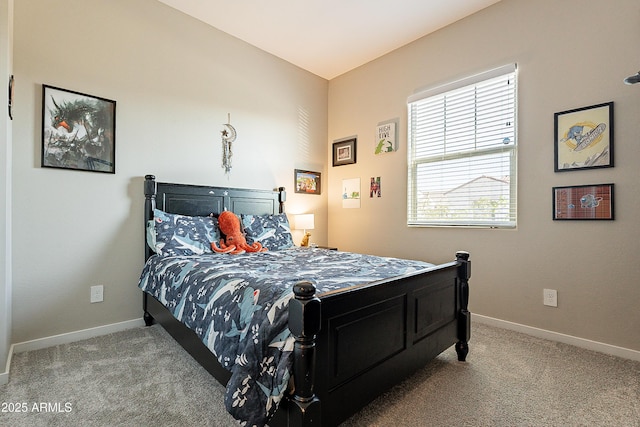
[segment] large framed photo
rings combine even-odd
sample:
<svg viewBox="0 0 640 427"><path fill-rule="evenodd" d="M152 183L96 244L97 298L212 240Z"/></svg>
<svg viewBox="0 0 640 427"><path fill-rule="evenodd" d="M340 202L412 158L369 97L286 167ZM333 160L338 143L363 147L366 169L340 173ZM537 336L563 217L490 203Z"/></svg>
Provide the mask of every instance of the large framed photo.
<svg viewBox="0 0 640 427"><path fill-rule="evenodd" d="M555 113L554 118L555 139L554 154L555 163L554 168L556 172L596 168L613 167L613 102L601 104Z"/></svg>
<svg viewBox="0 0 640 427"><path fill-rule="evenodd" d="M345 139L336 141L333 144L333 166L338 166L356 163L356 150L357 138L355 137Z"/></svg>
<svg viewBox="0 0 640 427"><path fill-rule="evenodd" d="M294 177L295 193L314 194L318 195L321 194L321 172L304 171L306 170L294 169Z"/></svg>
<svg viewBox="0 0 640 427"><path fill-rule="evenodd" d="M42 160L41 165L45 167L88 171L108 173L115 173L115 117L116 101L51 86L43 85L42 118Z"/></svg>
<svg viewBox="0 0 640 427"><path fill-rule="evenodd" d="M595 185L583 185L575 186L553 187L553 220L614 220L614 184L597 184Z"/></svg>

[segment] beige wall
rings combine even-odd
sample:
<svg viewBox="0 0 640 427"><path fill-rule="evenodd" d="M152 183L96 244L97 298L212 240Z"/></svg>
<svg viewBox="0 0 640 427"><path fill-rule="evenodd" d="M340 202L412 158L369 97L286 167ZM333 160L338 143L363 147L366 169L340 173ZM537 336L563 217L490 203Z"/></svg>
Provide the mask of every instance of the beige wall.
<svg viewBox="0 0 640 427"><path fill-rule="evenodd" d="M437 263L453 259L455 250L470 250L473 262L470 309L478 314L640 351L640 298L638 250L640 246L638 171L640 154L640 85L626 86L621 81L640 67L640 4L635 0L600 2L577 0L504 0L499 3L329 82L329 141L358 134L358 163L350 166L329 167L329 243L345 250L423 259ZM514 62L519 66L518 230L411 228L406 227L406 98L417 89L436 85ZM615 168L553 173L553 113L610 101L615 102ZM551 218L551 190L552 186L615 182L615 222L554 222ZM396 153L374 156L374 129L379 122L398 117L400 121L400 148ZM342 179L361 178L363 201L361 209L342 209L340 199ZM368 198L368 183L371 176L382 176L382 199ZM559 308L542 306L542 288L558 289ZM326 151L331 165L331 145Z"/></svg>
<svg viewBox="0 0 640 427"><path fill-rule="evenodd" d="M15 72L17 80L13 144L13 343L141 317L141 295L136 286L143 262L142 176L153 172L159 180L222 186L272 188L283 185L289 189L287 209L289 213L314 212L316 217L315 241L327 243L326 196L296 195L293 190L293 170L299 168L323 172L326 180L327 81L214 29L153 0L21 0L15 4ZM116 175L40 168L42 83L116 100ZM238 132L230 178L225 177L221 165L220 133L229 113ZM104 284L104 303L89 304L90 285Z"/></svg>

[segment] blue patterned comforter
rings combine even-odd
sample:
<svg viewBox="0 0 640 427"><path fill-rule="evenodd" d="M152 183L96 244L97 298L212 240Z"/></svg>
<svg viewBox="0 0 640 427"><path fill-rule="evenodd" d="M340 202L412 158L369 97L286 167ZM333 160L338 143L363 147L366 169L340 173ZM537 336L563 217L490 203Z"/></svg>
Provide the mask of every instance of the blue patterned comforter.
<svg viewBox="0 0 640 427"><path fill-rule="evenodd" d="M303 279L314 283L319 294L330 291L405 274L433 266L424 262L357 254L320 249L295 248L288 250L237 255L220 254L185 256L152 256L146 263L139 282L139 287L159 300L179 320L194 331L232 375L226 389L225 404L228 411L244 425L264 425L274 413L287 388L290 372L294 339L287 326L288 301L292 296L293 285Z"/></svg>

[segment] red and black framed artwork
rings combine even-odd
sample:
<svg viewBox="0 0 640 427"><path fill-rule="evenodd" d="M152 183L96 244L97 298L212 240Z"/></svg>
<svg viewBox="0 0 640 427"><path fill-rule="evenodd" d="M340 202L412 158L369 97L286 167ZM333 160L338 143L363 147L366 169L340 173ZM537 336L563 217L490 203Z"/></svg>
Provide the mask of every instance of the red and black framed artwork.
<svg viewBox="0 0 640 427"><path fill-rule="evenodd" d="M614 220L614 184L596 184L594 185L585 185L573 186L553 187L553 220Z"/></svg>

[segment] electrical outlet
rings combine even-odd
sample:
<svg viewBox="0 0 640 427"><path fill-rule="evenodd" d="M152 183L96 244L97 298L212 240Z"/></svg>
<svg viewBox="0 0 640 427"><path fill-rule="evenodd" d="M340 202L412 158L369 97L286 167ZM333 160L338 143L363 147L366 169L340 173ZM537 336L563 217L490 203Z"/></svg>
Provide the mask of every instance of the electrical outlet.
<svg viewBox="0 0 640 427"><path fill-rule="evenodd" d="M103 301L103 293L104 289L102 285L97 285L95 286L91 286L90 301L90 303L98 303Z"/></svg>
<svg viewBox="0 0 640 427"><path fill-rule="evenodd" d="M543 289L543 304L547 306L556 307L558 306L557 299L557 290L551 289Z"/></svg>

